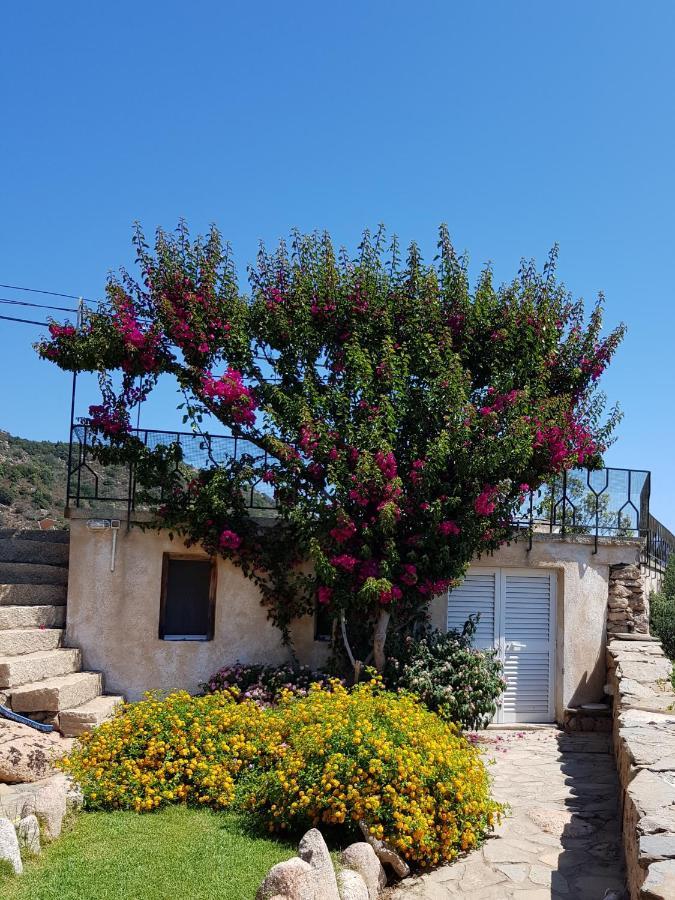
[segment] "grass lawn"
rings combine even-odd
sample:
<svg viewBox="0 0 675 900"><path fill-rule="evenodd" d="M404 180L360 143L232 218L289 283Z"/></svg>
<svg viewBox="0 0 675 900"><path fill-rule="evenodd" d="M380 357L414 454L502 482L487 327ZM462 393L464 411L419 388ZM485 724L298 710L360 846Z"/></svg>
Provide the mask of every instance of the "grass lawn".
<svg viewBox="0 0 675 900"><path fill-rule="evenodd" d="M24 864L24 874L19 877L0 875L0 896L5 900L170 900L252 900L267 870L275 863L295 855L297 846L251 833L243 820L233 814L174 806L155 813L140 815L132 812L84 813L76 817L57 842L44 848L40 857Z"/></svg>

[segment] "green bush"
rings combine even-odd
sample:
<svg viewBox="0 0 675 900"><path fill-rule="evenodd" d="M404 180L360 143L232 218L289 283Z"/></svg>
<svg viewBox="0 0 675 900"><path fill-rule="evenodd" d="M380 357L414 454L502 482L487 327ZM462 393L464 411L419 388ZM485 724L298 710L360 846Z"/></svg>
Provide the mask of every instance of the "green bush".
<svg viewBox="0 0 675 900"><path fill-rule="evenodd" d="M661 640L664 650L671 660L675 660L675 556L672 556L668 562L660 592L652 594L650 598L650 625L652 633Z"/></svg>
<svg viewBox="0 0 675 900"><path fill-rule="evenodd" d="M478 650L473 645L478 617L470 617L461 632L453 630L446 632L428 630L420 640L410 639L406 659L400 667L396 685L415 694L432 710L447 720L466 728L485 727L496 710L497 701L507 685L503 677L503 667L494 650Z"/></svg>

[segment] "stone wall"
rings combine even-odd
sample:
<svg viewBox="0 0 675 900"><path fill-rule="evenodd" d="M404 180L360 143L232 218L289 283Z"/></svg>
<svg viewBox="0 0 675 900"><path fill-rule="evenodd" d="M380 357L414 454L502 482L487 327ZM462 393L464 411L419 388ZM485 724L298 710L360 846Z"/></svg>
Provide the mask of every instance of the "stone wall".
<svg viewBox="0 0 675 900"><path fill-rule="evenodd" d="M665 657L659 641L646 635L625 634L612 636L607 647L608 691L613 696L614 748L622 795L623 836L630 900L674 900L675 891L675 695L670 684L671 662Z"/></svg>
<svg viewBox="0 0 675 900"><path fill-rule="evenodd" d="M608 599L607 630L608 634L640 632L647 635L649 631L649 621L648 606L645 596L645 584L638 565L630 564L619 564L610 567Z"/></svg>

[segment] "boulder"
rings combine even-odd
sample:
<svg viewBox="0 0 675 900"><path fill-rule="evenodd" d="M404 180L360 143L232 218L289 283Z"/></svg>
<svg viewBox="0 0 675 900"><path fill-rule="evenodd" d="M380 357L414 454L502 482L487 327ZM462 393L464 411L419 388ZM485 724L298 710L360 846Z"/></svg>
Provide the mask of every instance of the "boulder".
<svg viewBox="0 0 675 900"><path fill-rule="evenodd" d="M69 783L64 775L55 775L37 786L35 791L28 794L23 809L23 816L30 814L35 815L40 825L43 838L47 841L52 841L59 837L67 808L66 797Z"/></svg>
<svg viewBox="0 0 675 900"><path fill-rule="evenodd" d="M21 783L37 781L55 773L52 762L67 752L71 742L64 741L58 735L42 733L31 727L0 718L0 782L9 783Z"/></svg>
<svg viewBox="0 0 675 900"><path fill-rule="evenodd" d="M7 818L0 818L0 860L4 860L8 862L16 874L22 874L23 869L17 835L13 825Z"/></svg>
<svg viewBox="0 0 675 900"><path fill-rule="evenodd" d="M290 900L321 900L321 894L317 892L317 887L314 870L311 865L298 857L294 857L284 862L278 863L270 869L256 895L256 900L271 900L276 896L280 896Z"/></svg>
<svg viewBox="0 0 675 900"><path fill-rule="evenodd" d="M36 816L31 814L21 819L17 827L17 835L20 847L24 848L27 852L33 855L38 855L41 851L39 822Z"/></svg>
<svg viewBox="0 0 675 900"><path fill-rule="evenodd" d="M299 858L308 863L314 871L317 885L321 891L321 900L340 900L335 872L330 854L321 832L314 827L304 835L299 844L298 853Z"/></svg>
<svg viewBox="0 0 675 900"><path fill-rule="evenodd" d="M345 868L338 873L337 880L341 900L369 900L369 893L366 884L360 874L352 869Z"/></svg>
<svg viewBox="0 0 675 900"><path fill-rule="evenodd" d="M369 900L376 900L380 891L386 886L387 880L383 867L372 846L365 842L358 842L346 847L341 856L341 862L345 869L351 869L360 875L367 888Z"/></svg>

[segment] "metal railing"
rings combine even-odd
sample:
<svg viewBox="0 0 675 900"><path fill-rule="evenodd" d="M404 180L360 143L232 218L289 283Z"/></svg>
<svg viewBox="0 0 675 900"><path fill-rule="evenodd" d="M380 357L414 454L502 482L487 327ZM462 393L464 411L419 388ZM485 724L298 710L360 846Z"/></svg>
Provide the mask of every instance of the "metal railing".
<svg viewBox="0 0 675 900"><path fill-rule="evenodd" d="M588 535L594 538L594 552L603 537L642 539L641 563L648 568L662 570L675 549L675 536L651 515L649 508L651 480L649 471L615 468L595 470L577 469L565 473L528 495L513 520L516 533L526 533L530 549L534 534ZM66 506L94 508L103 504L113 508L126 509L128 523L137 507L139 492L133 465L104 465L97 461L93 451L94 443L101 445L100 433L93 434L86 420L71 427L71 443L66 495ZM130 433L150 449L175 445L181 448L176 465L192 471L214 468L230 460L241 460L246 457L263 469L275 461L248 440L236 436L210 435L151 429L134 429ZM246 487L247 506L252 510L274 510L276 503L272 488L261 480Z"/></svg>

